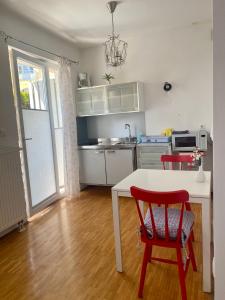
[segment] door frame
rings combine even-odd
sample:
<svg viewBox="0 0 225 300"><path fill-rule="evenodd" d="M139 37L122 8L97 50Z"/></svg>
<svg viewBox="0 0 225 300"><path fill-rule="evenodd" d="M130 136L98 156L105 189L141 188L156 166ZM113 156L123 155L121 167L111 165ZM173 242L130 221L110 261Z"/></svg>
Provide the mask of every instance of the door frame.
<svg viewBox="0 0 225 300"><path fill-rule="evenodd" d="M44 61L33 56L17 50L11 47L11 61L12 73L14 88L14 94L16 102L17 123L19 136L19 142L22 147L22 154L21 165L23 169L23 173L26 196L27 210L28 218L39 212L45 208L50 204L59 199L61 196L59 192L59 181L57 163L56 150L56 146L54 128L52 106L48 76L48 64ZM55 178L56 192L51 195L38 204L32 207L32 201L30 181L29 170L28 165L26 144L26 140L24 127L24 123L22 111L22 105L20 97L20 89L18 72L17 67L17 60L18 58L31 63L35 64L40 67L41 65L43 72L43 79L46 85L46 92L49 115L50 128L51 134L52 143L53 163Z"/></svg>

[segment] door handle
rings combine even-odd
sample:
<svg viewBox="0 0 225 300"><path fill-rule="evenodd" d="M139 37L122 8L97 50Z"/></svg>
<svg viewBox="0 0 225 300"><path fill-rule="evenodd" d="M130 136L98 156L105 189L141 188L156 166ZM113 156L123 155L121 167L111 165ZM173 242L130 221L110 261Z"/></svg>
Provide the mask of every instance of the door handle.
<svg viewBox="0 0 225 300"><path fill-rule="evenodd" d="M32 140L32 138L24 138L25 141L30 140Z"/></svg>
<svg viewBox="0 0 225 300"><path fill-rule="evenodd" d="M109 150L106 152L111 153L115 153L115 150Z"/></svg>

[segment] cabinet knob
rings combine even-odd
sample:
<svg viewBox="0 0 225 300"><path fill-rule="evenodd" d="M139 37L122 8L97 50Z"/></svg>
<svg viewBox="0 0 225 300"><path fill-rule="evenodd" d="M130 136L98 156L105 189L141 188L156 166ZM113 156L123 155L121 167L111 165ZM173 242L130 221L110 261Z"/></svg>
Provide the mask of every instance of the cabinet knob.
<svg viewBox="0 0 225 300"><path fill-rule="evenodd" d="M115 153L115 150L109 150L106 152L111 153Z"/></svg>

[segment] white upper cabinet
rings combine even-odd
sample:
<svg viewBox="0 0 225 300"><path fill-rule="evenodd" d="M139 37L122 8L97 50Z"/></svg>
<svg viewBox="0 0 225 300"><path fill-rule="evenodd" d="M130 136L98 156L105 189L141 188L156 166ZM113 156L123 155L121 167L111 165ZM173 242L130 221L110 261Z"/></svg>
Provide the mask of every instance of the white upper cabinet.
<svg viewBox="0 0 225 300"><path fill-rule="evenodd" d="M137 83L126 83L128 84L114 85L110 86L106 88L107 92L108 104L109 113L131 112L135 111L139 111L139 99L138 88Z"/></svg>
<svg viewBox="0 0 225 300"><path fill-rule="evenodd" d="M105 90L100 87L95 87L97 88L92 88L91 92L92 104L92 113L93 115L98 114L104 114L107 108L107 104L106 99Z"/></svg>
<svg viewBox="0 0 225 300"><path fill-rule="evenodd" d="M77 96L76 94L77 111L77 115L80 116L104 114L107 108L106 96L105 91L102 87L89 87L91 88L78 89Z"/></svg>
<svg viewBox="0 0 225 300"><path fill-rule="evenodd" d="M92 111L92 107L91 94L90 90L79 90L77 94L76 102L77 104L77 114L80 115L88 115Z"/></svg>
<svg viewBox="0 0 225 300"><path fill-rule="evenodd" d="M138 82L130 82L132 83L117 84L94 87L82 88L77 90L77 95L76 99L77 107L77 115L79 116L98 115L118 113L123 113L144 111L143 94L143 87L142 83Z"/></svg>

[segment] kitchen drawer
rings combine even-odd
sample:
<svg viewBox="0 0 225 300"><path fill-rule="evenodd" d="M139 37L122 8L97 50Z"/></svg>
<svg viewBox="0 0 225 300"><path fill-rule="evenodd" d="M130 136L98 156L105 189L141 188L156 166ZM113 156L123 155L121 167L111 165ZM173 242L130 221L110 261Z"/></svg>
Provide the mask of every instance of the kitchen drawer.
<svg viewBox="0 0 225 300"><path fill-rule="evenodd" d="M164 144L166 145L160 144L139 144L137 148L137 162L138 168L149 169L162 169L163 167L162 163L161 162L161 155L165 154L169 154L171 153L171 149L170 144Z"/></svg>
<svg viewBox="0 0 225 300"><path fill-rule="evenodd" d="M138 168L145 169L163 169L163 167L161 163L160 164L156 163L141 163L138 167Z"/></svg>
<svg viewBox="0 0 225 300"><path fill-rule="evenodd" d="M139 148L139 152L142 153L158 153L162 154L164 153L168 153L168 146L164 147L166 146L144 146L140 147L137 148Z"/></svg>
<svg viewBox="0 0 225 300"><path fill-rule="evenodd" d="M159 159L149 158L140 158L138 159L140 163L140 164L155 163L161 164L160 157Z"/></svg>
<svg viewBox="0 0 225 300"><path fill-rule="evenodd" d="M161 155L165 153L146 153L140 152L139 157L141 160L156 160L160 161Z"/></svg>

